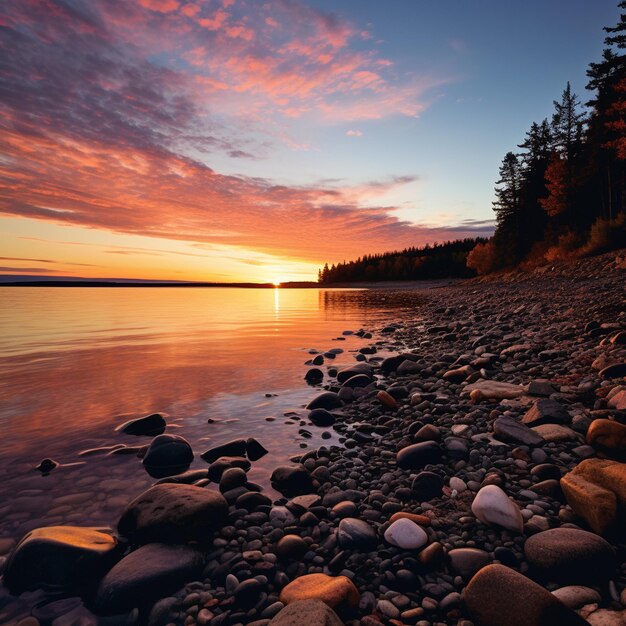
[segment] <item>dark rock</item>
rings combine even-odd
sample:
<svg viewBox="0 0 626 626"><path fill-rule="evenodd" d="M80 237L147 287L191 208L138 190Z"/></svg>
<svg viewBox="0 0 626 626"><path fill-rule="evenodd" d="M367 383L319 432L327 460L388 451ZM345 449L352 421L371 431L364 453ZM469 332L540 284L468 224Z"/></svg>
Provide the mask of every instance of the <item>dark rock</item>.
<svg viewBox="0 0 626 626"><path fill-rule="evenodd" d="M258 492L247 492L237 497L235 504L237 508L243 508L252 512L263 506L271 506L272 502L270 498Z"/></svg>
<svg viewBox="0 0 626 626"><path fill-rule="evenodd" d="M311 422L316 425L322 427L332 426L335 422L335 417L328 411L325 409L319 408L310 411L308 417Z"/></svg>
<svg viewBox="0 0 626 626"><path fill-rule="evenodd" d="M263 585L255 578L242 581L238 584L234 591L234 598L238 606L248 608L256 604L263 590Z"/></svg>
<svg viewBox="0 0 626 626"><path fill-rule="evenodd" d="M626 377L626 363L618 363L606 367L599 372L600 377L606 380L607 379L619 378Z"/></svg>
<svg viewBox="0 0 626 626"><path fill-rule="evenodd" d="M274 549L275 554L280 558L284 560L294 559L297 560L302 558L309 549L308 545L299 535L286 535L279 540Z"/></svg>
<svg viewBox="0 0 626 626"><path fill-rule="evenodd" d="M535 446L543 444L544 440L541 436L527 426L508 416L503 416L496 419L493 424L494 434L495 438L501 441L512 443L518 443Z"/></svg>
<svg viewBox="0 0 626 626"><path fill-rule="evenodd" d="M246 455L247 447L247 442L243 439L236 439L208 450L201 455L202 459L209 463L211 463L222 457L243 457Z"/></svg>
<svg viewBox="0 0 626 626"><path fill-rule="evenodd" d="M443 486L443 480L439 475L429 471L422 471L416 476L411 485L411 489L416 500L420 502L428 501L441 495Z"/></svg>
<svg viewBox="0 0 626 626"><path fill-rule="evenodd" d="M33 530L24 536L8 558L4 571L3 582L14 595L29 590L42 589L52 591L72 591L81 588L107 571L119 556L116 538L92 528L82 528L70 526L51 526Z"/></svg>
<svg viewBox="0 0 626 626"><path fill-rule="evenodd" d="M44 458L35 469L39 470L43 475L46 475L59 466L59 463L49 458Z"/></svg>
<svg viewBox="0 0 626 626"><path fill-rule="evenodd" d="M441 447L436 442L428 441L408 446L400 450L397 454L396 458L398 466L403 469L421 469L429 464L436 464L441 460L442 454Z"/></svg>
<svg viewBox="0 0 626 626"><path fill-rule="evenodd" d="M141 436L148 435L153 436L161 434L165 431L166 425L166 421L162 415L158 413L130 420L117 427L116 430L130 435Z"/></svg>
<svg viewBox="0 0 626 626"><path fill-rule="evenodd" d="M318 396L309 403L306 408L309 410L320 408L331 410L329 409L339 408L342 404L342 403L337 393L331 392L325 392Z"/></svg>
<svg viewBox="0 0 626 626"><path fill-rule="evenodd" d="M224 471L220 480L219 488L222 493L229 491L238 487L241 487L245 485L247 481L247 477L246 473L243 469L234 467L236 468L230 468Z"/></svg>
<svg viewBox="0 0 626 626"><path fill-rule="evenodd" d="M448 551L448 557L451 571L459 575L467 581L478 571L491 562L491 559L488 553L482 550L474 548L459 548Z"/></svg>
<svg viewBox="0 0 626 626"><path fill-rule="evenodd" d="M180 436L163 434L154 438L150 444L146 453L143 459L143 464L148 473L155 478L160 478L171 475L180 474L188 469L194 457L192 449L187 440Z"/></svg>
<svg viewBox="0 0 626 626"><path fill-rule="evenodd" d="M523 549L527 559L535 572L544 579L569 585L590 583L595 584L607 580L613 575L616 561L614 551L609 543L597 535L586 531L570 528L556 528L538 533L527 539Z"/></svg>
<svg viewBox="0 0 626 626"><path fill-rule="evenodd" d="M267 454L268 454L268 450L257 440L254 438L248 438L246 441L246 453L249 460L254 462L258 460Z"/></svg>
<svg viewBox="0 0 626 626"><path fill-rule="evenodd" d="M349 378L343 383L343 387L354 388L362 388L372 384L374 380L369 376L365 374L358 374Z"/></svg>
<svg viewBox="0 0 626 626"><path fill-rule="evenodd" d="M119 520L118 527L120 534L128 537L136 543L160 542L169 543L185 542L190 540L210 541L214 531L222 527L228 514L228 505L224 497L219 493L191 485L179 484L161 484L150 488L129 504Z"/></svg>
<svg viewBox="0 0 626 626"><path fill-rule="evenodd" d="M306 371L305 377L304 377L306 381L314 384L322 381L324 376L323 371L317 368L312 368Z"/></svg>
<svg viewBox="0 0 626 626"><path fill-rule="evenodd" d="M377 538L374 529L365 521L355 518L343 518L339 524L337 536L339 546L343 549L353 549L366 551L373 550L377 544Z"/></svg>
<svg viewBox="0 0 626 626"><path fill-rule="evenodd" d="M528 426L532 427L544 424L567 424L571 422L571 417L565 407L555 400L544 398L536 401L523 417L522 422Z"/></svg>
<svg viewBox="0 0 626 626"><path fill-rule="evenodd" d="M244 457L222 457L209 465L208 473L210 480L214 482L219 482L224 471L232 467L238 467L246 471L250 469L251 465L249 461Z"/></svg>
<svg viewBox="0 0 626 626"><path fill-rule="evenodd" d="M482 626L589 626L586 621L564 605L551 593L536 583L517 572L503 565L491 564L481 569L472 579L464 591L464 600L474 622Z"/></svg>
<svg viewBox="0 0 626 626"><path fill-rule="evenodd" d="M271 476L272 485L280 492L289 497L311 493L315 493L315 488L310 474L302 465L294 465L292 466L280 466L274 470Z"/></svg>
<svg viewBox="0 0 626 626"><path fill-rule="evenodd" d="M128 611L136 607L148 607L156 600L175 591L183 584L202 573L203 559L199 552L187 546L174 546L152 543L132 552L111 569L101 582L96 593L95 604L97 611L104 614L114 614Z"/></svg>

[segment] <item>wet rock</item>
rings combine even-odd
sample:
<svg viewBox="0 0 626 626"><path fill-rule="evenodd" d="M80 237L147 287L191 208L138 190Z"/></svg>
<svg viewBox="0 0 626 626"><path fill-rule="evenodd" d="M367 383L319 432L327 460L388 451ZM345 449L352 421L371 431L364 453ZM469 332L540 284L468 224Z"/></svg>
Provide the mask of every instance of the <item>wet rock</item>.
<svg viewBox="0 0 626 626"><path fill-rule="evenodd" d="M128 537L138 543L158 542L169 543L185 542L190 540L205 541L211 540L213 532L224 525L228 512L228 505L222 494L192 485L178 484L161 484L150 488L129 504L119 520L118 527L120 534Z"/></svg>
<svg viewBox="0 0 626 626"><path fill-rule="evenodd" d="M374 370L372 366L368 364L364 363L360 363L353 366L340 370L337 374L337 381L342 384L349 380L351 378L358 375L365 375L372 378Z"/></svg>
<svg viewBox="0 0 626 626"><path fill-rule="evenodd" d="M425 545L428 541L428 535L423 529L414 522L406 518L402 518L393 522L387 529L384 534L385 540L392 545L405 549L418 549Z"/></svg>
<svg viewBox="0 0 626 626"><path fill-rule="evenodd" d="M251 466L250 462L244 457L221 457L209 465L208 474L211 481L215 482L219 482L223 474L227 469L235 467L241 468L245 471L249 470Z"/></svg>
<svg viewBox="0 0 626 626"><path fill-rule="evenodd" d="M201 455L202 459L209 463L212 463L221 457L243 457L246 455L247 447L247 443L245 439L236 439L210 449L205 452Z"/></svg>
<svg viewBox="0 0 626 626"><path fill-rule="evenodd" d="M615 554L611 545L599 536L582 530L570 528L555 528L534 535L528 538L524 546L525 556L535 572L544 579L569 584L583 584L587 582L596 584L600 581L607 580L612 576L615 566Z"/></svg>
<svg viewBox="0 0 626 626"><path fill-rule="evenodd" d="M269 626L301 626L305 624L308 626L343 626L343 622L339 618L335 612L323 601L315 599L301 600L293 602L284 608L270 621Z"/></svg>
<svg viewBox="0 0 626 626"><path fill-rule="evenodd" d="M254 462L258 460L267 454L268 454L268 450L257 440L254 438L248 438L246 441L246 454L249 460Z"/></svg>
<svg viewBox="0 0 626 626"><path fill-rule="evenodd" d="M471 507L472 512L481 521L487 524L495 524L516 532L522 532L523 528L523 520L522 515L517 505L509 499L505 492L499 487L495 485L488 485L481 488L475 497Z"/></svg>
<svg viewBox="0 0 626 626"><path fill-rule="evenodd" d="M341 407L342 403L337 393L331 392L325 392L318 396L309 403L306 408L309 410L320 408L330 410Z"/></svg>
<svg viewBox="0 0 626 626"><path fill-rule="evenodd" d="M311 368L307 370L307 371L304 377L306 381L313 384L317 384L323 380L324 374L322 370L318 368ZM322 359L323 362L323 356Z"/></svg>
<svg viewBox="0 0 626 626"><path fill-rule="evenodd" d="M566 424L570 423L571 419L570 415L563 405L556 401L546 398L536 401L523 417L522 422L530 427L537 426L544 424Z"/></svg>
<svg viewBox="0 0 626 626"><path fill-rule="evenodd" d="M603 368L599 373L599 376L604 379L609 379L626 377L626 363L616 363Z"/></svg>
<svg viewBox="0 0 626 626"><path fill-rule="evenodd" d="M369 376L365 374L358 374L351 377L342 384L343 388L362 388L367 387L373 383L373 379Z"/></svg>
<svg viewBox="0 0 626 626"><path fill-rule="evenodd" d="M237 508L242 508L252 512L256 510L260 507L267 507L272 505L272 500L263 494L256 492L246 492L237 497L235 504Z"/></svg>
<svg viewBox="0 0 626 626"><path fill-rule="evenodd" d="M339 524L337 534L337 538L339 545L342 549L351 549L367 551L374 549L377 544L377 538L374 529L365 521L355 518L343 518Z"/></svg>
<svg viewBox="0 0 626 626"><path fill-rule="evenodd" d="M188 469L194 457L192 449L188 441L182 437L174 435L161 434L154 438L150 444L146 453L143 459L143 464L148 473L155 478L161 478L165 476L180 474Z"/></svg>
<svg viewBox="0 0 626 626"><path fill-rule="evenodd" d="M465 603L475 623L481 626L555 626L588 626L586 621L568 608L544 588L517 572L503 565L491 564L481 569L471 580L464 592Z"/></svg>
<svg viewBox="0 0 626 626"><path fill-rule="evenodd" d="M224 493L231 490L245 485L247 481L247 476L245 471L240 468L229 468L223 473L219 484L219 488L222 493Z"/></svg>
<svg viewBox="0 0 626 626"><path fill-rule="evenodd" d="M130 435L141 436L154 436L164 433L167 424L165 419L160 413L156 413L150 415L130 420L118 426L116 430Z"/></svg>
<svg viewBox="0 0 626 626"><path fill-rule="evenodd" d="M408 446L400 450L397 454L396 458L398 466L403 469L421 469L430 464L436 464L441 460L442 452L440 445L435 442L427 441Z"/></svg>
<svg viewBox="0 0 626 626"><path fill-rule="evenodd" d="M416 500L423 502L438 497L442 494L443 480L439 475L428 471L422 471L414 479L411 486L411 490Z"/></svg>
<svg viewBox="0 0 626 626"><path fill-rule="evenodd" d="M14 595L29 590L41 589L53 591L69 591L79 589L104 573L119 557L116 539L110 535L92 528L84 528L69 526L51 526L33 530L25 535L15 548L6 563L3 579L5 585Z"/></svg>
<svg viewBox="0 0 626 626"><path fill-rule="evenodd" d="M176 591L183 583L196 577L202 572L203 559L199 552L187 546L173 546L153 543L141 547L128 555L110 570L100 583L96 593L95 604L97 611L104 614L114 614L128 611L136 607L148 607L157 599Z"/></svg>
<svg viewBox="0 0 626 626"><path fill-rule="evenodd" d="M380 390L376 395L376 397L381 404L385 407L392 410L397 410L399 406L397 401L391 394L384 390Z"/></svg>
<svg viewBox="0 0 626 626"><path fill-rule="evenodd" d="M271 479L272 485L283 494L289 497L311 493L315 493L315 487L310 474L302 465L293 465L291 466L279 466L272 472Z"/></svg>
<svg viewBox="0 0 626 626"><path fill-rule="evenodd" d="M323 427L332 426L335 422L335 417L326 409L319 408L313 410L309 412L308 417L311 422L317 426Z"/></svg>
<svg viewBox="0 0 626 626"><path fill-rule="evenodd" d="M45 458L34 468L40 471L44 475L46 475L59 466L59 463L49 458Z"/></svg>
<svg viewBox="0 0 626 626"><path fill-rule="evenodd" d="M287 605L303 600L309 600L313 599L322 601L331 608L339 612L345 612L358 607L360 596L359 592L349 578L342 576L332 577L324 574L316 573L298 577L290 583L284 587L280 595L280 601Z"/></svg>

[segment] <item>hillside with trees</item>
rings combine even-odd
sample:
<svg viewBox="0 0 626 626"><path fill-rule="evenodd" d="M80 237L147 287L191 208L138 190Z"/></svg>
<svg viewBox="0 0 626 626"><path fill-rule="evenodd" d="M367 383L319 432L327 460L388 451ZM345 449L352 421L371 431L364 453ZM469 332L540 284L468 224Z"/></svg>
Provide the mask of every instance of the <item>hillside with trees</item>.
<svg viewBox="0 0 626 626"><path fill-rule="evenodd" d="M587 89L593 94L585 107L567 82L559 101L555 101L552 118L533 123L516 151L510 151L504 156L495 190L496 199L493 204L497 226L493 238L476 246L468 256L468 266L481 274L518 266L526 268L557 260L600 253L626 245L625 169L626 145L626 14L622 14L616 26L606 28L605 47L601 61L589 64ZM626 1L622 0L618 6L626 10Z"/></svg>
<svg viewBox="0 0 626 626"><path fill-rule="evenodd" d="M413 247L398 251L364 256L355 261L343 262L329 267L327 263L318 273L318 283L325 284L371 281L383 281L420 280L455 277L464 278L475 275L475 271L467 266L467 254L479 245L483 245L488 241L483 238L471 238L438 244L428 245L420 248Z"/></svg>

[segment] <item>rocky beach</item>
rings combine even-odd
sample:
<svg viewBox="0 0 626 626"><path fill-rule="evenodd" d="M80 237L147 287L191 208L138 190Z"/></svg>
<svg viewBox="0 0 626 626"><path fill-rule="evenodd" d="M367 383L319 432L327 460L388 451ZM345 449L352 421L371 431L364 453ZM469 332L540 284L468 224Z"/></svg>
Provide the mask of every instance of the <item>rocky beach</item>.
<svg viewBox="0 0 626 626"><path fill-rule="evenodd" d="M123 453L138 456L155 483L130 503L108 528L48 525L0 542L3 585L0 597L0 622L25 626L97 624L307 626L451 625L466 626L619 626L626 620L626 250L593 258L421 290L371 290L366 298L395 305L399 311L378 327L345 329L363 338L352 365L338 369L329 353L312 354L301 374L312 385L310 403L291 417L305 433L319 432L329 445L305 448L271 473L272 493L248 479L248 471L266 452L262 436L245 435L201 452L204 468L189 469L198 445L169 431L167 419L157 413L119 426L125 432L140 437L140 445ZM56 472L54 459L43 459L38 471Z"/></svg>

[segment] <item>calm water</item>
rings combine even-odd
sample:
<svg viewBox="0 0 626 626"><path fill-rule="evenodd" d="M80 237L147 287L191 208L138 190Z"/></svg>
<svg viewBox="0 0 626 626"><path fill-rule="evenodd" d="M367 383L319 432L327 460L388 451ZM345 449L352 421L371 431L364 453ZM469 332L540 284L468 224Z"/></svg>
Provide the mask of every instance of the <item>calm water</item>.
<svg viewBox="0 0 626 626"><path fill-rule="evenodd" d="M151 439L118 434L114 428L127 419L157 411L167 415L168 432L186 436L197 456L210 447L240 436L256 436L271 453L253 465L249 478L267 485L268 471L300 450L300 445L320 446L322 428L310 427L314 438L306 440L300 435L298 417L289 420L292 411L304 417L303 406L320 391L306 385L303 379L310 350L345 349L332 364L352 364L357 350L368 342L353 335L339 341L343 330L373 329L384 316L384 307L372 305L366 292L355 290L100 288L1 288L0 317L0 549L4 538L19 538L26 530L46 524L114 525L126 502L153 483L136 456L113 455L79 456L82 450L99 446L146 443ZM43 457L51 457L63 465L44 478L34 468ZM207 466L198 456L191 468Z"/></svg>

